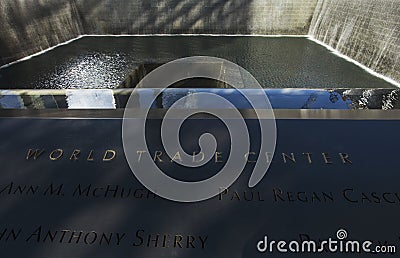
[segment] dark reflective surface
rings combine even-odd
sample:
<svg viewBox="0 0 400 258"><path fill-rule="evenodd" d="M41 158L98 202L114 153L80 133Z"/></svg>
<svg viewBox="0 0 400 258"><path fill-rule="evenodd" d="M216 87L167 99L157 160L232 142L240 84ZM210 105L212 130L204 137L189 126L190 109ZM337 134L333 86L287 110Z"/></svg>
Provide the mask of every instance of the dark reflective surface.
<svg viewBox="0 0 400 258"><path fill-rule="evenodd" d="M247 185L253 166L250 162L237 181L220 196L199 203L178 203L165 200L148 193L130 171L122 151L120 119L28 119L0 118L0 133L8 138L0 147L0 153L3 162L0 182L1 226L0 230L21 230L16 240L5 241L8 231L2 239L2 257L213 257L316 257L320 255L267 253L259 254L256 249L256 243L266 235L272 240L294 240L306 235L315 240L331 238L336 239L336 231L342 228L348 231L350 240L369 240L398 246L399 211L400 195L398 184L399 179L396 137L400 128L400 120L339 120L299 119L277 120L278 135L276 152L271 166L265 178L254 188L250 189ZM213 119L189 119L181 135L182 142L187 151L196 150L197 135L206 129L214 133L217 139L225 139L227 132ZM195 248L162 248L163 234L173 235L196 236ZM159 133L161 119L149 119L149 149L160 150ZM192 172L165 159L165 166L173 176L191 178L196 176ZM91 244L85 244L84 236L91 231L113 235L112 242L99 244L99 238ZM252 144L261 141L256 133L258 122L252 119L247 119ZM24 160L28 148L45 149L45 153L36 160ZM331 253L325 252L320 257L375 257L364 253L356 254ZM118 154L112 162L102 162L102 152L111 148ZM49 160L49 153L56 148L64 149L64 155L57 161ZM194 172L216 172L219 164L211 163L202 170ZM342 151L348 154L353 164L343 164L339 156ZM296 162L283 162L282 153L295 155ZM74 149L81 149L79 160L69 160ZM199 245L198 236L209 237L203 250ZM229 141L221 141L217 150L226 151ZM38 188L35 193L24 190L18 191L18 186ZM161 243L147 242L149 233L154 240L159 233ZM321 152L328 153L332 164L325 164ZM72 231L84 232L81 238L70 238ZM85 160L90 150L94 150L93 161ZM118 245L115 238L116 233L125 234ZM307 161L304 152L312 153L312 164ZM90 189L81 193L75 189L79 186L86 189L90 184ZM53 235L58 232L53 241L45 235L49 232ZM61 230L70 230L62 241ZM51 194L46 190L52 183L55 189ZM144 241L139 245L138 230ZM253 145L252 150L257 153L258 148ZM33 235L40 226L42 231ZM225 151L222 156L226 161L227 155ZM324 193L332 198L324 198ZM56 190L62 184L60 192Z"/></svg>
<svg viewBox="0 0 400 258"><path fill-rule="evenodd" d="M164 63L178 58L199 55L213 56L227 59L240 65L253 74L263 87L270 88L385 88L394 86L382 80L371 75L355 65L330 53L327 49L305 38L230 37L200 36L178 36L170 37L151 36L147 37L85 37L64 46L59 47L44 54L0 70L0 88L49 88L53 89L62 88L115 88L138 66L143 63Z"/></svg>
<svg viewBox="0 0 400 258"><path fill-rule="evenodd" d="M400 89L337 89L333 90L323 89L264 89L274 109L368 109L380 109L385 110L396 109L400 109ZM95 90L90 90L93 94L80 95L80 91L57 90L37 91L10 91L6 90L0 91L0 109L50 109L81 108L85 109L112 108L125 108L127 102L132 92L132 89L118 89L114 90ZM203 92L210 92L219 95L228 100L238 109L249 109L253 108L238 90L232 89L207 89L169 88L159 94L151 108L158 109L167 109L180 98L190 95L190 101L180 106L183 108L209 108L218 107L212 102L197 102L194 93ZM155 89L137 89L135 92L135 103L137 108L143 108L140 101L153 97L158 94L159 90ZM253 89L241 89L250 95L260 93ZM76 106L77 100L85 98L85 106ZM264 108L262 103L260 107L255 106L254 108ZM74 98L75 94L78 99Z"/></svg>

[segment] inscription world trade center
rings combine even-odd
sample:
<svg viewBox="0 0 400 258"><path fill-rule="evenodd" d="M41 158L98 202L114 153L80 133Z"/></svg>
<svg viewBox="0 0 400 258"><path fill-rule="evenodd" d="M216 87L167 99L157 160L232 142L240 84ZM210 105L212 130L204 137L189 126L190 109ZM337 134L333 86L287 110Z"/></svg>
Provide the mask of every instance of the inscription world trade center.
<svg viewBox="0 0 400 258"><path fill-rule="evenodd" d="M116 157L117 153L115 150L109 149L99 152L100 155L92 149L87 153L82 153L82 149L75 149L70 153L65 153L64 149L60 148L46 151L45 149L37 148L32 149L28 149L26 153L26 160L36 160L40 158L55 161L62 159L68 159L72 161L76 161L80 160L87 161L94 161L95 157L104 162L112 161ZM333 159L344 164L352 164L348 153L336 153L334 159L331 154L325 152L321 153L301 152L302 153L284 152L279 154L279 161L285 163L292 162L290 163L304 162L311 164L317 160L315 159L321 159L326 164L333 164ZM175 153L170 158L168 154L161 151L155 151L150 154L154 162L169 162L182 161L181 155L179 151ZM250 164L257 161L253 158L258 156L258 152L250 151L243 154L243 159ZM191 162L194 163L202 162L204 160L205 156L203 152L193 152L191 156L192 158ZM224 162L224 153L217 151L212 154L214 163ZM273 153L266 152L261 154L268 162L272 162L273 157ZM137 162L140 162L143 154L147 152L146 150L137 150ZM196 159L196 155L200 155L200 159Z"/></svg>
<svg viewBox="0 0 400 258"><path fill-rule="evenodd" d="M399 20L400 3L392 0L336 1L310 0L197 1L191 0L148 1L136 0L105 1L63 0L19 1L3 0L0 7L0 122L0 258L173 257L181 258L334 257L397 257L400 251L400 189L399 185L400 75Z"/></svg>

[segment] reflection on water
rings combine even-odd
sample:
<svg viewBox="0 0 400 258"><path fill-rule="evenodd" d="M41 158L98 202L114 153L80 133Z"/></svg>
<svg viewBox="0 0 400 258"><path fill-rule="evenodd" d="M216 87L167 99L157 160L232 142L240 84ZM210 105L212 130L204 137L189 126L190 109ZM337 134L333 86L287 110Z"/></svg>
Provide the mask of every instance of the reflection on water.
<svg viewBox="0 0 400 258"><path fill-rule="evenodd" d="M144 63L164 63L178 58L199 55L220 57L236 63L251 72L264 88L390 88L394 86L366 72L359 67L343 59L332 54L325 48L305 38L290 38L286 37L278 38L256 37L174 36L158 36L134 37L85 37L41 55L0 70L0 88L44 88L49 89L72 88L116 88L137 67Z"/></svg>
<svg viewBox="0 0 400 258"><path fill-rule="evenodd" d="M125 56L118 53L114 55L96 52L89 52L83 55L80 55L76 58L72 58L67 62L55 67L53 72L47 74L41 78L34 84L34 88L50 88L54 89L59 88L115 88L111 85L116 85L120 83L120 78L124 76L124 74L120 67L125 67L128 63Z"/></svg>
<svg viewBox="0 0 400 258"><path fill-rule="evenodd" d="M313 89L266 89L265 92L268 96L272 106L275 109L381 109L385 110L394 109L400 109L400 90L384 89L349 89L335 90ZM94 90L51 90L36 92L38 91L20 91L0 90L0 109L53 109L64 108L73 109L77 108L84 109L106 109L125 108L127 102L132 92L132 89L119 89L115 90L103 89ZM177 108L218 108L217 104L210 101L197 101L195 93L200 92L211 92L221 96L231 102L236 108L240 109L263 108L263 103L258 106L251 106L239 91L235 89L187 89L169 88L158 94L159 90L155 89L138 89L132 97L136 108L143 108L142 103L146 103L158 95L152 106L153 109L167 109L179 99L189 95L189 101L184 102L179 106L175 104ZM253 96L260 93L253 89L243 89L248 96Z"/></svg>

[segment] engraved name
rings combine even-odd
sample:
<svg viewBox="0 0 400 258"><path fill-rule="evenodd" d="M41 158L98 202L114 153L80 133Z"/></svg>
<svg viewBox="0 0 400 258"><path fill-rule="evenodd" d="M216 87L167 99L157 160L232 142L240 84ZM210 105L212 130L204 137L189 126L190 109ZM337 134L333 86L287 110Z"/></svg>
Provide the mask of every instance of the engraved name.
<svg viewBox="0 0 400 258"><path fill-rule="evenodd" d="M208 246L209 235L178 232L152 232L142 228L132 232L104 232L96 230L62 229L54 229L41 225L32 230L28 230L23 228L14 228L6 227L0 228L0 242L6 242L23 241L27 243L67 244L78 244L82 246L116 246L125 245L134 248L160 248L183 249L196 249L203 250Z"/></svg>

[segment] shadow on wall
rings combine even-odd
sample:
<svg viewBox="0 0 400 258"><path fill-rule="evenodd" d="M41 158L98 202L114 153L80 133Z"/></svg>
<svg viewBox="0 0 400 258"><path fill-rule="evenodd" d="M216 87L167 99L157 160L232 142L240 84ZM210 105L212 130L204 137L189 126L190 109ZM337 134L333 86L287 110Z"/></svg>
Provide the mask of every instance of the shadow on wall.
<svg viewBox="0 0 400 258"><path fill-rule="evenodd" d="M2 26L0 30L0 65L8 63L84 34L174 34L179 33L252 34L307 34L317 0L242 0L238 1L226 0L207 0L203 1L189 0L158 0L154 1L142 0L122 0L118 1L108 0L1 0L0 4L0 22Z"/></svg>
<svg viewBox="0 0 400 258"><path fill-rule="evenodd" d="M83 34L121 34L172 33L244 33L249 32L249 26L250 16L249 11L252 1L239 1L209 0L200 2L191 0L181 1L147 1L143 0L127 1L93 0L63 0L55 1L49 0L35 1L20 0L12 1L0 1L0 23L4 26L0 27L0 66L69 40Z"/></svg>
<svg viewBox="0 0 400 258"><path fill-rule="evenodd" d="M156 33L160 34L165 33L249 33L250 11L253 0L247 1L233 1L217 0L195 1L180 1L176 0L168 1L149 1L145 0L129 1L89 0L77 0L77 4L86 34L143 34Z"/></svg>
<svg viewBox="0 0 400 258"><path fill-rule="evenodd" d="M48 0L36 1L18 0L0 1L0 65L5 64L66 41L76 37L83 33L75 3L69 0L60 0L56 1Z"/></svg>

